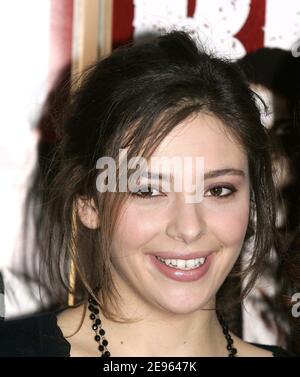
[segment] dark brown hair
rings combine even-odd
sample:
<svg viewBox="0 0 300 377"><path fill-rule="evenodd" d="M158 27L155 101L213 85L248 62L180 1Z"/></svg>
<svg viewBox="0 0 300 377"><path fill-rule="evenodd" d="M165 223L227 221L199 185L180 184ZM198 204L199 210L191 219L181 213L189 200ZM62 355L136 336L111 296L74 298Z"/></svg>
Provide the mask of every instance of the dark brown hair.
<svg viewBox="0 0 300 377"><path fill-rule="evenodd" d="M61 137L43 186L43 214L39 231L44 266L47 266L49 279L54 291L62 294L62 304L66 302L66 293L70 290L68 277L71 259L75 265L77 279L74 294L77 303L85 303L88 292L97 298L105 316L118 320L116 303L118 294L111 279L109 249L113 233L128 193L98 192L96 188L97 171L96 162L99 157L108 156L116 159L120 148L128 148L128 158L138 155L148 158L158 145L173 128L185 119L200 112L214 115L222 121L226 129L245 150L248 156L251 191L251 203L249 224L246 239L254 236L254 251L248 266L241 271L240 258L218 294L217 306L223 313L229 305L227 294L231 295L230 278L240 276L242 283L247 276L247 283L243 285L242 298L251 288L262 271L270 251L276 245L274 195L267 130L261 124L259 111L255 103L254 93L249 89L242 74L235 63L217 58L206 52L185 32L173 31L146 43L119 48L106 58L87 70L78 89L71 97L64 116L59 125ZM72 234L72 213L77 197L93 200L99 214L100 228L95 230L88 229L76 218L77 230L75 240ZM71 248L72 242L76 243L74 254Z"/></svg>

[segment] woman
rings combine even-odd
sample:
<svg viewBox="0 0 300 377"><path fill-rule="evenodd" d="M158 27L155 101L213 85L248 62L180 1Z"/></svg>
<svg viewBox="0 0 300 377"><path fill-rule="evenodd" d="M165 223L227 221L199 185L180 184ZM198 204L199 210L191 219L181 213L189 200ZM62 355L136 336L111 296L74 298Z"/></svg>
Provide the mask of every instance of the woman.
<svg viewBox="0 0 300 377"><path fill-rule="evenodd" d="M71 293L77 305L65 309L57 315L53 313L16 321L2 328L1 339L7 339L13 330L19 337L18 346L1 341L1 352L12 348L16 354L75 356L269 356L284 354L279 348L258 347L244 342L229 331L224 318L233 305L231 280L238 276L243 284L242 300L263 270L265 260L272 247L276 247L274 197L267 132L261 124L253 93L249 90L235 64L218 59L200 50L186 33L174 31L145 44L121 48L92 68L71 100L63 126L62 137L44 186L44 214L39 232L51 284L60 282L63 306L66 302L66 292ZM186 166L188 174L181 177L182 189L175 189L174 180L179 176L180 164L160 176L164 162L173 161L190 161ZM255 251L249 265L242 271L240 263L246 241L254 234ZM136 157L147 165L137 179L131 175L127 185L126 174L138 166ZM196 196L187 190L186 179L196 181ZM119 162L117 169L104 169L104 165ZM131 166L123 161L133 161Z"/></svg>

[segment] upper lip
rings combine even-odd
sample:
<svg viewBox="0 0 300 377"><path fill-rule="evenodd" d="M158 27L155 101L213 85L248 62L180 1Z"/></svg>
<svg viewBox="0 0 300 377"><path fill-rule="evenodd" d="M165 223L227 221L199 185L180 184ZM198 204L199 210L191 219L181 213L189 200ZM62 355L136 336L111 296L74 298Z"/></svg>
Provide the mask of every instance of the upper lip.
<svg viewBox="0 0 300 377"><path fill-rule="evenodd" d="M183 252L177 251L179 252L170 251L167 251L163 252L155 252L151 253L151 255L158 256L164 259L180 259L184 260L200 258L206 257L210 255L214 251L205 251L199 252L201 251L195 252Z"/></svg>

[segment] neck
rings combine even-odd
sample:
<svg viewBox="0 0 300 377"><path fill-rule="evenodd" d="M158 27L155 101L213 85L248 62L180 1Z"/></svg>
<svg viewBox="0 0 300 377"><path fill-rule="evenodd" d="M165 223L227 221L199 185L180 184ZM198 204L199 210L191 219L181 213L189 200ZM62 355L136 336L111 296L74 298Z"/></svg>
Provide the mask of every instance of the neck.
<svg viewBox="0 0 300 377"><path fill-rule="evenodd" d="M215 300L206 305L206 309L213 309L211 310L200 309L191 313L183 314L172 313L162 310L141 302L137 305L135 300L130 301L129 297L124 306L120 305L120 311L125 318L140 318L136 321L131 323L117 323L105 317L100 310L100 316L102 323L102 327L105 331L108 342L108 349L112 356L150 356L154 357L183 356L227 356L226 341L224 336L215 311ZM85 322L86 327L91 328L91 322L88 311Z"/></svg>
<svg viewBox="0 0 300 377"><path fill-rule="evenodd" d="M106 329L106 336L109 341L109 348L112 355L121 356L125 355L132 356L175 356L215 356L219 354L221 356L226 356L226 344L224 336L214 312L197 312L187 315L175 315L159 319L158 317L148 316L138 322L129 324L120 324L111 322L104 318L102 327Z"/></svg>

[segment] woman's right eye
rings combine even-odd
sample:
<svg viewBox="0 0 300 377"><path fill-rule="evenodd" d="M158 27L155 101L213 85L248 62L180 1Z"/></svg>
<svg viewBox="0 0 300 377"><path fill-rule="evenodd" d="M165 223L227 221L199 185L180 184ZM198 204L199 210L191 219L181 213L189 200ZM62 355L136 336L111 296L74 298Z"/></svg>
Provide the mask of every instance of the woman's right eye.
<svg viewBox="0 0 300 377"><path fill-rule="evenodd" d="M140 189L139 190L135 192L131 192L131 195L144 199L151 199L156 197L163 196L159 190L150 186L143 186L145 187L140 187Z"/></svg>

